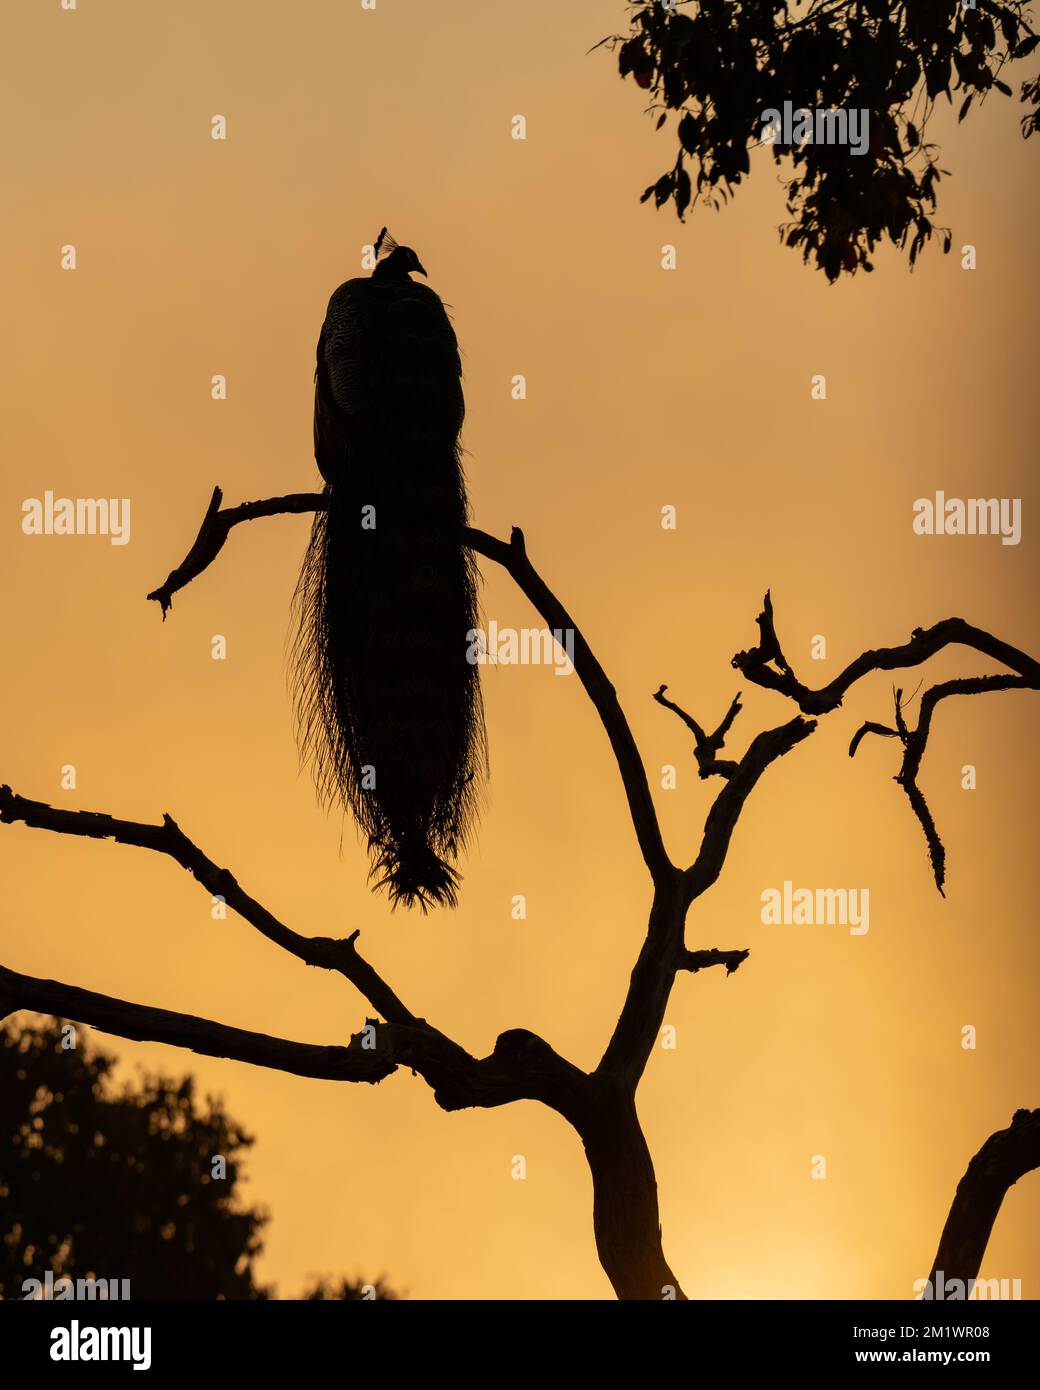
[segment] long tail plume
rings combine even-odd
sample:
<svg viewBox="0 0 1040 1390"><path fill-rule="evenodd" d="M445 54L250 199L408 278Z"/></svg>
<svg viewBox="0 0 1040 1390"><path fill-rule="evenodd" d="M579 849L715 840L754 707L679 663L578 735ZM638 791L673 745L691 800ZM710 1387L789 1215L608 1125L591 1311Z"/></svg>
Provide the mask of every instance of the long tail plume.
<svg viewBox="0 0 1040 1390"><path fill-rule="evenodd" d="M349 469L325 488L326 510L316 514L295 597L297 628L291 657L302 756L312 763L320 797L328 804L345 804L368 839L374 879L388 890L392 905L456 905L460 875L453 865L475 828L487 767L487 750L478 669L468 658L468 637L478 624L476 566L460 535L468 514L458 439L449 444L428 411L421 431L407 418L392 438L383 429L377 443L353 437Z"/></svg>

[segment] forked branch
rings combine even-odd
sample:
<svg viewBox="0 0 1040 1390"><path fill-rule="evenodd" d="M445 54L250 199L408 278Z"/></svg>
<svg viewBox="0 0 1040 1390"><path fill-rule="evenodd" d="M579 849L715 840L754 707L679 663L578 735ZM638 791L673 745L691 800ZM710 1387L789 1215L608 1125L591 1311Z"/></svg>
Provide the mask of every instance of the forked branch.
<svg viewBox="0 0 1040 1390"><path fill-rule="evenodd" d="M763 687L774 690L794 700L804 714L822 715L837 708L852 685L870 672L915 667L950 645L964 645L999 662L1031 682L1040 682L1040 662L1020 650L959 618L948 618L927 629L915 628L909 641L900 646L864 651L826 686L814 691L798 680L783 653L776 635L771 597L767 591L763 609L757 620L761 635L758 646L735 654L731 662L746 678Z"/></svg>
<svg viewBox="0 0 1040 1390"><path fill-rule="evenodd" d="M922 696L917 727L912 730L906 724L904 712L907 706L902 688L894 691L896 728L892 728L868 721L858 729L850 744L849 757L854 756L863 738L868 734L898 738L903 746L902 767L894 779L905 791L910 804L922 827L937 888L944 897L946 853L933 816L918 782L918 778L935 708L940 701L954 695L970 695L993 691L1040 688L1037 680L1017 675L993 675L949 680L931 688Z"/></svg>
<svg viewBox="0 0 1040 1390"><path fill-rule="evenodd" d="M874 671L910 668L920 664L951 644L964 645L1009 667L1012 673L954 679L934 686L922 697L917 729L911 730L905 724L903 690L895 691L895 728L870 720L861 725L850 742L849 755L853 758L866 734L900 739L904 750L901 769L894 779L904 790L923 831L936 886L945 897L946 852L918 779L935 707L947 697L1013 689L1040 689L1040 661L959 618L948 618L927 629L915 628L909 641L897 647L868 650L856 658L828 685L814 691L799 681L784 654L776 633L771 595L767 591L757 622L761 633L758 646L735 654L731 664L756 684L789 697L806 713L824 714L840 706L844 696L855 682Z"/></svg>
<svg viewBox="0 0 1040 1390"><path fill-rule="evenodd" d="M719 759L717 755L724 745L725 739L734 720L741 710L740 693L736 695L722 721L712 734L707 734L694 718L679 706L666 697L667 685L662 684L653 696L654 700L677 715L694 736L695 744L694 753L701 780L716 775L729 779L737 769L738 765L734 760Z"/></svg>

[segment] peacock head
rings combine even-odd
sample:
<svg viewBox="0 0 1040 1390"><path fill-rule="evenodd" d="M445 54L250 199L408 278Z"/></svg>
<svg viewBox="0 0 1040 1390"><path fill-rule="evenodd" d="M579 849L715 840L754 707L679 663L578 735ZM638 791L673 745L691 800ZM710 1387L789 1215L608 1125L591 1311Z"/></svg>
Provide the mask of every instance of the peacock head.
<svg viewBox="0 0 1040 1390"><path fill-rule="evenodd" d="M372 277L381 279L406 278L412 273L427 274L416 253L412 248L400 245L387 233L387 228L383 227L373 247L377 263Z"/></svg>

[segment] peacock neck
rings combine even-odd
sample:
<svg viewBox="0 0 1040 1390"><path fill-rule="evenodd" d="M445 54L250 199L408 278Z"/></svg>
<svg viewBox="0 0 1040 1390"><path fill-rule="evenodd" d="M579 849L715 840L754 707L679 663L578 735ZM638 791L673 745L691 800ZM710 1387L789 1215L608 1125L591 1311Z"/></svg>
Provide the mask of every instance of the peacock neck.
<svg viewBox="0 0 1040 1390"><path fill-rule="evenodd" d="M381 262L376 266L371 277L373 281L385 283L412 284L410 274L405 268L392 266L387 262Z"/></svg>

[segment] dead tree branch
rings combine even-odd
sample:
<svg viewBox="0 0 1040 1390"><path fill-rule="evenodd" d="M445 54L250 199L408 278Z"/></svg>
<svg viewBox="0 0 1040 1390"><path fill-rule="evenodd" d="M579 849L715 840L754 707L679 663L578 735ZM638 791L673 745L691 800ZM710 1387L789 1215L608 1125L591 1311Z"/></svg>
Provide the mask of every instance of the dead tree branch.
<svg viewBox="0 0 1040 1390"><path fill-rule="evenodd" d="M202 1055L235 1060L316 1079L376 1083L394 1071L396 1064L381 1050L363 1048L361 1035L351 1039L349 1047L305 1044L235 1028L195 1016L137 1004L51 980L30 977L0 966L0 994L4 1015L24 1008L73 1020L130 1040L164 1043L185 1048Z"/></svg>
<svg viewBox="0 0 1040 1390"><path fill-rule="evenodd" d="M577 625L531 564L521 529L514 527L508 544L474 528L465 528L462 541L473 550L503 567L543 618L550 630L574 634L574 667L606 731L620 771L636 835L645 862L655 882L674 870L665 850L643 763L614 689ZM221 509L222 491L216 486L197 536L185 559L148 598L159 602L165 615L176 593L204 571L217 558L231 529L239 523L277 514L314 512L325 507L323 493L300 493Z"/></svg>
<svg viewBox="0 0 1040 1390"><path fill-rule="evenodd" d="M691 951L684 948L679 957L679 969L694 973L706 968L724 964L727 977L736 971L750 953L748 949L733 951L721 951L716 948Z"/></svg>
<svg viewBox="0 0 1040 1390"><path fill-rule="evenodd" d="M936 704L947 697L1011 689L1040 689L1040 663L1025 653L959 618L946 619L927 629L916 628L903 646L865 651L828 685L813 691L799 681L783 652L776 633L771 596L767 591L757 623L761 634L757 647L735 654L731 664L756 684L789 697L806 713L823 714L838 708L851 685L873 671L915 667L950 644L964 645L1005 665L1014 673L954 679L934 686L922 697L917 728L910 731L903 716L903 690L895 691L895 729L870 720L861 725L850 742L849 756L853 758L866 734L900 739L904 750L901 769L894 779L903 789L923 831L937 891L945 897L946 852L931 811L917 780Z"/></svg>
<svg viewBox="0 0 1040 1390"><path fill-rule="evenodd" d="M472 528L465 530L465 541L475 551L503 566L552 631L573 632L575 669L607 733L622 779L637 840L645 863L656 885L676 872L665 850L643 762L614 688L569 613L540 577L527 557L523 532L514 526L509 545Z"/></svg>
<svg viewBox="0 0 1040 1390"><path fill-rule="evenodd" d="M170 856L214 896L218 897L270 941L308 965L340 971L387 1021L414 1025L415 1017L356 950L357 931L344 940L303 936L282 924L272 913L243 890L230 870L216 866L184 833L169 814L157 825L118 819L108 814L61 809L16 795L8 785L0 786L0 823L22 822L31 827L66 834L106 840L147 849Z"/></svg>
<svg viewBox="0 0 1040 1390"><path fill-rule="evenodd" d="M1022 1109L1016 1112L1009 1127L992 1135L972 1159L958 1185L928 1279L934 1292L940 1270L947 1287L954 1278L962 1281L967 1299L973 1281L977 1278L992 1229L1006 1193L1021 1177L1040 1167L1040 1109L1030 1111Z"/></svg>
<svg viewBox="0 0 1040 1390"><path fill-rule="evenodd" d="M797 716L787 724L759 733L752 742L723 789L718 794L709 811L699 852L693 864L684 872L686 903L691 903L717 880L722 869L732 834L744 804L760 777L772 762L783 756L814 732L818 722Z"/></svg>
<svg viewBox="0 0 1040 1390"><path fill-rule="evenodd" d="M706 779L714 774L727 778L731 777L737 769L738 764L731 760L720 759L716 756L722 748L731 725L741 709L739 692L735 697L726 715L713 734L707 735L695 719L666 697L667 685L662 684L653 696L654 700L677 715L692 732L695 740L694 755L698 765L700 779Z"/></svg>
<svg viewBox="0 0 1040 1390"><path fill-rule="evenodd" d="M501 1105L520 1098L539 1099L564 1113L573 1113L583 1073L560 1057L538 1036L518 1029L502 1034L491 1057L480 1062L423 1019L413 1014L357 950L358 930L345 939L303 936L287 927L241 888L232 873L219 867L194 844L167 814L159 826L119 819L106 814L66 810L22 797L0 785L0 823L23 822L26 826L149 849L172 858L266 938L306 964L336 971L345 977L382 1016L366 1037L365 1066L357 1076L341 1071L341 1059L323 1060L329 1050L295 1043L302 1061L282 1069L333 1079L378 1081L402 1064L425 1078L443 1109ZM279 1042L182 1015L116 1000L53 982L32 980L0 968L0 993L7 1012L24 1007L59 1013L124 1037L171 1043L213 1055L279 1067L278 1057L296 1057L269 1044ZM334 1067L326 1072L299 1070L301 1065ZM61 1007L44 1007L43 999ZM371 1064L378 1057L382 1072Z"/></svg>
<svg viewBox="0 0 1040 1390"><path fill-rule="evenodd" d="M896 729L871 722L864 723L852 738L848 756L854 756L864 736L868 734L899 738L904 749L901 769L894 779L904 790L924 833L934 877L939 893L944 896L946 853L931 811L917 780L928 737L935 708L940 701L953 695L968 695L1013 689L1038 689L1040 683L1029 677L1014 675L993 675L949 680L930 688L922 698L917 727L913 730L908 729L903 712L906 706L903 689L894 691Z"/></svg>
<svg viewBox="0 0 1040 1390"><path fill-rule="evenodd" d="M716 881L724 863L731 835L746 799L767 767L811 734L816 727L816 721L797 717L784 726L758 733L740 761L719 760L717 756L737 716L741 712L740 693L735 697L722 721L713 734L707 735L697 721L678 705L665 697L666 684L653 695L654 700L675 713L694 734L696 755L702 779L717 774L727 781L710 808L697 858L684 874L686 907Z"/></svg>
<svg viewBox="0 0 1040 1390"><path fill-rule="evenodd" d="M183 561L168 576L162 585L148 594L147 598L160 604L164 620L172 604L173 595L197 577L217 558L232 528L240 523L274 515L307 513L322 509L325 505L323 495L316 493L300 493L241 504L236 507L221 509L222 489L216 485L194 543Z"/></svg>
<svg viewBox="0 0 1040 1390"><path fill-rule="evenodd" d="M927 629L915 628L909 641L900 646L864 651L826 686L814 691L799 682L784 656L775 632L771 597L767 591L763 609L757 620L761 635L759 646L733 656L732 665L751 681L793 699L804 714L822 715L837 708L852 685L870 672L915 667L950 645L965 645L999 662L1030 681L1040 682L1040 663L1022 651L959 618L948 618Z"/></svg>

